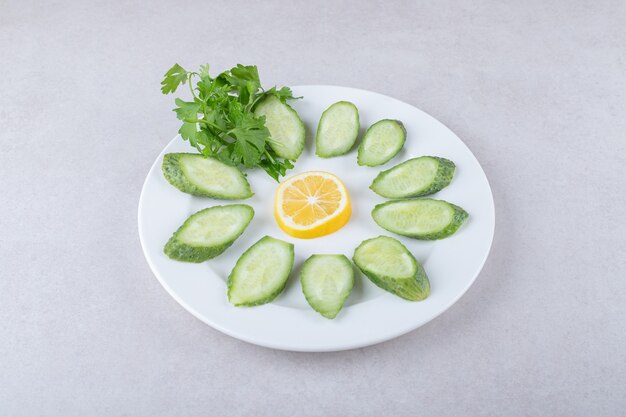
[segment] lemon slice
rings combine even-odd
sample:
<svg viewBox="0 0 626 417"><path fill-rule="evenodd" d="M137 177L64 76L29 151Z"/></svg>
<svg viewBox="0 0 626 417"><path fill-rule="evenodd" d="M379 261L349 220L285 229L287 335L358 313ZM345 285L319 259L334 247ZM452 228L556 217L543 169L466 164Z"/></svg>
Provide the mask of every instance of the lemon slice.
<svg viewBox="0 0 626 417"><path fill-rule="evenodd" d="M277 189L275 200L274 214L279 227L289 235L299 238L313 238L329 234L338 230L347 223L351 214L351 207L350 200L347 190L339 178L332 174L320 171L310 171L296 175L284 180Z"/></svg>

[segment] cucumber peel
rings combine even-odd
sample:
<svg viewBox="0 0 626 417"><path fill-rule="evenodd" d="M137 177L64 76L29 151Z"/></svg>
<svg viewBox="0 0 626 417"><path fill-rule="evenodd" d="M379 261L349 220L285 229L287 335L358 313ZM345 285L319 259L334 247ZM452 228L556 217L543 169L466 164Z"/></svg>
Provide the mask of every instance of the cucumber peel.
<svg viewBox="0 0 626 417"><path fill-rule="evenodd" d="M326 318L330 319L334 319L340 311L352 290L354 282L354 273L352 265L348 258L344 255L313 255L304 262L301 270L300 279L304 295L307 301L312 308Z"/></svg>
<svg viewBox="0 0 626 417"><path fill-rule="evenodd" d="M394 157L403 148L406 138L406 131L402 123L397 120L384 119L375 123L368 128L359 146L357 156L357 164L363 166L376 166L384 164Z"/></svg>
<svg viewBox="0 0 626 417"><path fill-rule="evenodd" d="M294 245L289 243L266 235L245 251L238 260L227 281L229 302L236 306L254 306L268 303L275 299L284 289L293 266L294 260Z"/></svg>
<svg viewBox="0 0 626 417"><path fill-rule="evenodd" d="M359 269L377 286L404 299L411 301L418 301L426 299L430 293L430 284L427 276L423 268L403 244L395 239L385 235L363 241L355 250L353 260Z"/></svg>
<svg viewBox="0 0 626 417"><path fill-rule="evenodd" d="M237 168L223 163L214 158L192 153L169 153L164 155L162 169L165 179L172 185L181 191L196 196L228 200L245 199L253 195L245 175Z"/></svg>
<svg viewBox="0 0 626 417"><path fill-rule="evenodd" d="M407 199L386 202L375 206L372 212L373 219L382 228L393 233L422 240L437 240L451 236L462 226L469 216L467 212L460 207L443 200L425 199Z"/></svg>
<svg viewBox="0 0 626 417"><path fill-rule="evenodd" d="M424 156L416 158L410 159L387 170L380 172L369 188L382 197L389 198L403 198L429 195L439 191L449 185L454 175L455 169L455 164L450 160L443 158L431 156Z"/></svg>
<svg viewBox="0 0 626 417"><path fill-rule="evenodd" d="M214 258L224 252L244 232L254 215L254 211L252 207L242 204L232 204L234 205L215 206L197 212L189 217L172 236L164 247L164 252L169 258L180 261L198 263Z"/></svg>

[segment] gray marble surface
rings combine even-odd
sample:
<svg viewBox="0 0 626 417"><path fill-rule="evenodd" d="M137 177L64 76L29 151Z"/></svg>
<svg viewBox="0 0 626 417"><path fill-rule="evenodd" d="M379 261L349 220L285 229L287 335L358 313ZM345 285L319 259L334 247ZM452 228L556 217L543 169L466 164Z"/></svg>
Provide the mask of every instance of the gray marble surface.
<svg viewBox="0 0 626 417"><path fill-rule="evenodd" d="M0 0L0 416L623 416L626 408L626 124L626 5L623 1L325 2L264 1L42 2ZM258 64L265 84L331 84L358 87L391 95L425 110L453 129L480 159L493 187L497 218L493 250L477 282L459 302L439 318L405 336L368 348L331 354L304 354L270 350L238 341L208 327L183 310L157 283L142 255L137 232L136 210L142 182L155 157L176 132L171 99L159 93L160 76L175 61L191 68L207 61L220 70L239 62Z"/></svg>

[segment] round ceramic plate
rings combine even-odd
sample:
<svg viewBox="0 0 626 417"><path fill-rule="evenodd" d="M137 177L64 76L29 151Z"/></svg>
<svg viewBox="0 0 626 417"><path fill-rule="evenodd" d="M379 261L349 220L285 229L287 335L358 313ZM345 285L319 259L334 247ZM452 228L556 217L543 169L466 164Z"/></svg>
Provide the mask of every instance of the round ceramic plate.
<svg viewBox="0 0 626 417"><path fill-rule="evenodd" d="M303 153L287 176L311 170L320 170L334 173L345 183L352 201L353 214L346 226L333 234L309 240L294 238L282 232L273 218L273 197L278 184L260 169L248 170L247 175L255 196L242 202L253 206L256 214L246 231L227 251L215 259L199 264L184 263L171 260L163 253L163 247L173 232L193 213L204 208L230 202L196 197L180 192L166 181L161 172L162 155L171 152L193 152L192 148L179 137L174 138L157 158L149 172L141 193L138 215L140 238L147 261L163 287L189 312L212 327L241 340L272 348L299 351L335 351L361 347L385 341L406 333L437 317L461 297L477 277L489 253L494 231L494 208L492 194L486 177L478 161L460 139L441 123L413 106L383 95L358 89L330 86L301 86L293 88L295 96L304 96L290 103L303 120L307 131L307 143ZM390 235L400 240L422 264L431 282L431 295L422 302L409 302L378 288L355 269L355 283L353 291L339 315L333 320L327 320L310 308L303 295L298 277L302 262L313 254L344 254L350 258L360 241L379 235ZM386 200L369 190L369 185L378 173L410 158L423 155L441 156L453 160L457 167L452 184L432 197L446 200L464 208L471 217L452 237L437 241L420 241L393 235L377 226L369 215L375 205ZM322 159L315 156L314 146L317 124L322 113L330 104L342 100L352 101L360 110L361 136L367 127L380 119L389 118L401 120L407 129L407 139L403 150L386 164L378 167L359 167L356 161L356 149L341 157ZM273 303L251 308L237 308L229 304L226 295L226 280L238 257L263 235L270 235L295 244L295 265L285 291Z"/></svg>

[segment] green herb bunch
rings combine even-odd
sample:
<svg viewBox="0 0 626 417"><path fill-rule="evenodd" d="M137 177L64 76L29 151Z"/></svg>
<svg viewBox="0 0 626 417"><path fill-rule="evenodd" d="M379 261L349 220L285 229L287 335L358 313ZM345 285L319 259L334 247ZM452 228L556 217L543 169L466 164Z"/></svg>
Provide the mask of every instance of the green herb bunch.
<svg viewBox="0 0 626 417"><path fill-rule="evenodd" d="M180 135L205 156L211 156L229 165L250 168L260 166L276 181L293 167L292 161L277 156L270 144L276 147L282 145L273 141L265 124L265 116L256 117L253 112L255 105L268 95L274 95L284 103L288 100L295 99L289 87L263 89L260 82L257 67L239 65L214 77L210 77L208 65L201 66L199 72L189 72L176 63L165 75L161 85L161 91L165 94L174 93L180 85L188 83L194 101L185 101L177 97L175 101L177 106L174 110L182 125L179 130ZM191 83L197 78L195 86Z"/></svg>

